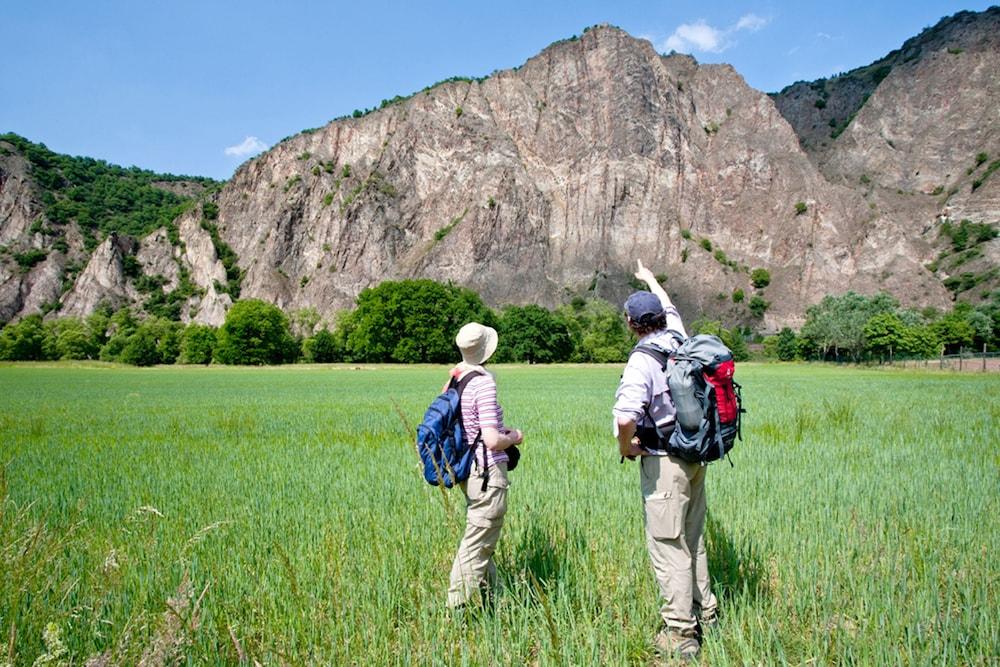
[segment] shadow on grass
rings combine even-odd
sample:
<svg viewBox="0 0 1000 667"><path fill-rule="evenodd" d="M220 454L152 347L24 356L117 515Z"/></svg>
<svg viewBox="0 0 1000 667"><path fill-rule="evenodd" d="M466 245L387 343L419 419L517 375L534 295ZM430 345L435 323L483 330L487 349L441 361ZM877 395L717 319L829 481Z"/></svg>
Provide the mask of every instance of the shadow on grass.
<svg viewBox="0 0 1000 667"><path fill-rule="evenodd" d="M753 543L736 544L726 533L722 526L709 515L706 521L706 545L712 589L723 600L730 603L736 600L751 602L769 595L770 589L766 565L760 554L753 550Z"/></svg>
<svg viewBox="0 0 1000 667"><path fill-rule="evenodd" d="M520 579L535 582L546 588L564 577L566 571L568 551L583 553L586 549L586 543L579 531L569 530L565 526L552 530L533 522L520 534L518 542L511 550L514 560L510 572L513 579Z"/></svg>

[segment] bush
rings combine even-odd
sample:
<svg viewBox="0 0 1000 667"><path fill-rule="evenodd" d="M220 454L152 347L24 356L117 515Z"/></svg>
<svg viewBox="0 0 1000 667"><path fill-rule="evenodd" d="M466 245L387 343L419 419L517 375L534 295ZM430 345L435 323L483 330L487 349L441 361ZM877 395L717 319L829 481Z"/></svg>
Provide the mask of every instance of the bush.
<svg viewBox="0 0 1000 667"><path fill-rule="evenodd" d="M753 315L758 318L762 317L771 304L759 295L753 295L749 301L748 306Z"/></svg>
<svg viewBox="0 0 1000 667"><path fill-rule="evenodd" d="M807 211L807 207L806 203L802 201L798 201L795 205L795 211L796 215L802 215Z"/></svg>
<svg viewBox="0 0 1000 667"><path fill-rule="evenodd" d="M732 299L733 303L740 303L744 300L745 296L743 289L735 289L732 294Z"/></svg>
<svg viewBox="0 0 1000 667"><path fill-rule="evenodd" d="M756 268L751 273L751 282L754 288L761 289L767 287L770 283L771 278L769 273L770 272L763 268Z"/></svg>
<svg viewBox="0 0 1000 667"><path fill-rule="evenodd" d="M711 241L707 238L702 238L699 243L702 248L710 253L712 250L712 245Z"/></svg>
<svg viewBox="0 0 1000 667"><path fill-rule="evenodd" d="M298 354L298 345L290 333L288 318L278 307L260 300L253 299L236 302L228 312L224 323L218 332L214 357L219 363L239 365L253 365L276 364L294 361Z"/></svg>

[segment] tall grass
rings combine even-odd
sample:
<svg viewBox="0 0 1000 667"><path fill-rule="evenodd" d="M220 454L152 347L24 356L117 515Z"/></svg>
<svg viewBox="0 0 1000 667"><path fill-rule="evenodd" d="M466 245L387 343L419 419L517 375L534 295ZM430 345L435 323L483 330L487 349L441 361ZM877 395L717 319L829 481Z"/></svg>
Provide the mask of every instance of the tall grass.
<svg viewBox="0 0 1000 667"><path fill-rule="evenodd" d="M463 525L463 503L423 483L407 429L392 403L414 424L445 378L441 367L155 368L0 365L0 663L26 664L63 646L74 665L99 656L109 664L163 664L179 656L192 663L335 664L648 664L657 621L656 589L645 553L636 465L620 465L610 433L610 407L619 367L498 367L500 397L510 423L527 433L522 464L512 475L510 509L497 557L502 586L494 611L454 619L444 608L448 571ZM995 377L744 364L738 371L750 414L732 462L713 465L709 472L709 555L714 585L722 601L722 627L702 647L705 664L788 663L992 663L1000 658L1000 572L995 559L1000 550L1000 384Z"/></svg>

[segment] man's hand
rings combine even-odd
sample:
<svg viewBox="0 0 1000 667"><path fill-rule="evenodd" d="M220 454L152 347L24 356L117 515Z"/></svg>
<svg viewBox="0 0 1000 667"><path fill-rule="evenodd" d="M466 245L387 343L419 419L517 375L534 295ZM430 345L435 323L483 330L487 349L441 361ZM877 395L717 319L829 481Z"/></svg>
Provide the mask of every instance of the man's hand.
<svg viewBox="0 0 1000 667"><path fill-rule="evenodd" d="M654 285L659 287L659 284L651 270L646 267L642 264L641 259L637 259L637 264L638 268L634 275L639 280L644 282L652 288Z"/></svg>
<svg viewBox="0 0 1000 667"><path fill-rule="evenodd" d="M635 436L636 428L636 424L632 419L625 417L617 417L617 438L619 446L619 452L621 456L626 457L632 460L637 456L645 454L645 452L639 445L639 439Z"/></svg>
<svg viewBox="0 0 1000 667"><path fill-rule="evenodd" d="M636 457L644 454L646 452L639 446L639 440L637 437L633 437L626 447L622 447L620 443L620 454L630 460L635 460Z"/></svg>

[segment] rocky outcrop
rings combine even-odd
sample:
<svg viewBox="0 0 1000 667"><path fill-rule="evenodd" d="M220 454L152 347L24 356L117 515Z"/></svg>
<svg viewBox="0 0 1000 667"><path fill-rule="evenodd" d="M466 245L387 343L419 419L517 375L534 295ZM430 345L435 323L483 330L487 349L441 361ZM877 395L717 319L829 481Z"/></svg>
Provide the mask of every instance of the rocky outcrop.
<svg viewBox="0 0 1000 667"><path fill-rule="evenodd" d="M96 248L86 267L78 277L74 285L61 299L60 315L80 317L90 314L100 306L105 305L113 309L139 301L139 295L135 289L126 279L123 268L123 256L133 252L132 242L128 239L120 238L116 235L111 235Z"/></svg>
<svg viewBox="0 0 1000 667"><path fill-rule="evenodd" d="M244 164L212 198L211 224L197 208L129 248L105 241L62 301L64 313L84 312L102 300L142 304L145 298L122 273L121 254L134 252L144 275L162 276L166 291L188 286L182 319L219 324L232 301L219 243L233 248L243 272L241 295L269 301L288 311L314 307L324 318L352 305L359 291L387 279L426 277L472 287L491 304L538 303L553 307L577 295L622 300L637 257L662 273L687 318L707 315L771 330L800 322L805 309L829 293L890 291L905 304L947 306L952 296L942 283L954 268L938 264L940 221L965 215L983 223L997 221L999 176L983 177L992 160L1000 157L997 141L997 9L981 14L961 13L867 68L822 83L798 84L772 97L751 89L729 65L700 65L689 56L657 54L650 43L606 25L552 45L522 66L478 81L449 81L359 118L345 118L291 138ZM26 313L25 278L4 278L0 273L0 304L17 303L14 312ZM0 184L0 212L27 207L31 194L10 194ZM749 282L752 268L768 269L771 283L761 292ZM762 320L746 307L751 294L771 303ZM989 244L975 259L989 270L997 249ZM992 157L969 172L981 151ZM16 171L2 162L0 176Z"/></svg>
<svg viewBox="0 0 1000 667"><path fill-rule="evenodd" d="M906 42L901 49L870 65L829 80L795 84L775 96L776 105L796 131L807 152L828 179L858 189L888 223L893 236L920 240L932 256L947 251L949 239L939 237L940 223L965 219L982 224L1000 223L1000 178L982 178L992 161L1000 158L1000 114L996 109L1000 94L1000 6L981 13L960 12ZM989 259L1000 252L1000 240L993 240L980 249L982 255L969 264L938 270L935 281L946 280L955 272L985 277L966 298L976 300L1000 286L996 262ZM869 256L895 275L906 275L877 251ZM922 284L902 284L901 289L920 288Z"/></svg>
<svg viewBox="0 0 1000 667"><path fill-rule="evenodd" d="M902 235L894 219L870 208L858 190L827 181L801 149L796 135L768 97L748 87L732 67L699 65L686 56L660 56L649 43L603 26L577 40L555 44L517 70L501 72L484 81L447 83L364 118L342 120L285 142L241 168L219 196L220 230L247 270L243 292L291 309L314 306L322 313L349 306L360 289L385 279L424 276L469 285L493 304L539 302L552 306L573 295L590 293L616 300L623 296L636 256L666 272L671 289L687 312L715 314L750 322L745 306L733 307L729 294L738 288L750 293L749 268L768 267L773 277L764 297L772 303L768 323L774 326L792 321L822 296L849 288L892 290L905 301L945 305L949 295L922 265L933 257L930 246L913 233Z"/></svg>

